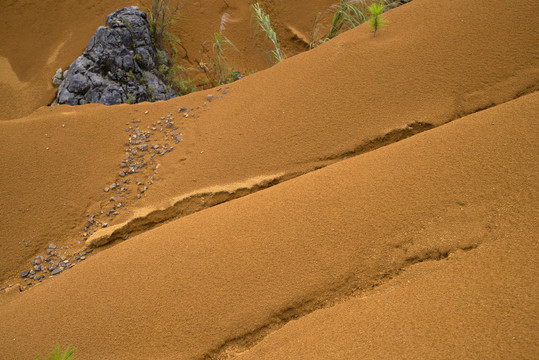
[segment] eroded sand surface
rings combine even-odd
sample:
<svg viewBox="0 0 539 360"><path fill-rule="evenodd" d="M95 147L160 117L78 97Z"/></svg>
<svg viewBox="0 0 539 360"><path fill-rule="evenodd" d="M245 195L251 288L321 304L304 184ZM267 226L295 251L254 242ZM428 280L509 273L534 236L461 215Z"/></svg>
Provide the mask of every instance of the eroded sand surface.
<svg viewBox="0 0 539 360"><path fill-rule="evenodd" d="M47 107L55 94L49 80L57 69L73 61L108 13L130 1L56 2L7 1L3 8L7 15L0 36L0 135L0 289L0 344L0 353L7 359L25 359L49 352L55 344L72 344L81 359L173 359L222 358L257 359L437 358L534 358L538 352L537 245L539 190L539 94L538 4L532 2L415 0L386 14L391 24L375 37L362 25L309 52L301 52L316 13L333 2L267 2L290 59L231 84L163 102L105 107L101 105ZM252 30L248 7L240 1L186 2L183 22L173 28L185 41L184 61L193 61L199 44L211 37L224 11L233 16L226 30L242 54L231 54L230 62L239 70L268 68L263 39L244 36ZM130 176L129 192L111 188L111 184L127 185L119 174L130 137L136 129L150 133L151 145L173 147L138 174ZM68 271L31 285L19 275L53 242L59 255L71 259L91 248L93 253ZM165 125L170 121L176 127L174 138ZM28 29L15 26L25 17Z"/></svg>

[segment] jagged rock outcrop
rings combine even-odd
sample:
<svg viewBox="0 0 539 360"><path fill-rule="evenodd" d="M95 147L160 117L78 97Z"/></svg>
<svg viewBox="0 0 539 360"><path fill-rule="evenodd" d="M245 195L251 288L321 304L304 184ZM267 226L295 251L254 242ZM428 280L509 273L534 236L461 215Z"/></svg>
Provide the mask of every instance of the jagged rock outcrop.
<svg viewBox="0 0 539 360"><path fill-rule="evenodd" d="M57 99L58 104L82 105L88 103L99 103L109 105L124 103L135 103L145 101L165 100L178 96L176 92L166 85L166 77L169 70L169 59L166 53L155 48L152 43L146 14L135 6L118 10L108 15L105 26L99 27L95 34L90 40L82 55L71 64L58 90Z"/></svg>

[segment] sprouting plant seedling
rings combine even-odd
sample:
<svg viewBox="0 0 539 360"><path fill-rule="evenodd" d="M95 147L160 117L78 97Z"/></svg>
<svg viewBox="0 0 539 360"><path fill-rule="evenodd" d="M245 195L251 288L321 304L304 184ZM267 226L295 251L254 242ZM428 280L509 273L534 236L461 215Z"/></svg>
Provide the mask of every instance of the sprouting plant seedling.
<svg viewBox="0 0 539 360"><path fill-rule="evenodd" d="M56 345L56 346L53 351L47 358L43 359L44 360L75 360L74 353L76 349L69 346L62 352L59 345ZM37 360L41 360L40 356L36 356Z"/></svg>
<svg viewBox="0 0 539 360"><path fill-rule="evenodd" d="M273 44L275 49L271 52L273 56L274 62L281 62L285 58L283 53L280 48L280 45L278 41L277 36L271 25L270 19L269 15L265 13L258 2L251 5L256 19L259 26L265 34L267 38L271 40Z"/></svg>
<svg viewBox="0 0 539 360"><path fill-rule="evenodd" d="M385 9L385 5L381 3L372 3L368 8L368 10L371 15L369 22L370 27L374 30L374 37L376 36L376 32L387 24L387 20L382 17L382 13L383 13Z"/></svg>

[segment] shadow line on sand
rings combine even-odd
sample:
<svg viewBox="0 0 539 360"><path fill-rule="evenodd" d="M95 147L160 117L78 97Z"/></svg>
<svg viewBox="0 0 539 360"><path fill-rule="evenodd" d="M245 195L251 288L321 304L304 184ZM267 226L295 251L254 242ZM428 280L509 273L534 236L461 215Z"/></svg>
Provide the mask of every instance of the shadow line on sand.
<svg viewBox="0 0 539 360"><path fill-rule="evenodd" d="M395 129L380 137L359 145L355 149L312 161L306 164L307 170L254 178L241 183L231 184L226 186L203 189L195 193L188 194L180 198L174 199L168 207L156 209L139 209L131 220L103 229L88 239L86 243L86 248L95 248L116 243L149 230L166 223L232 200L246 196L294 178L325 167L342 159L357 156L400 141L422 132L434 128L433 124L416 122L399 129Z"/></svg>
<svg viewBox="0 0 539 360"><path fill-rule="evenodd" d="M312 298L298 304L294 307L283 309L280 312L273 314L271 322L264 325L253 331L232 339L228 340L218 348L207 352L200 358L206 360L222 360L229 359L246 352L262 340L271 333L277 331L289 322L310 314L318 310L329 308L349 300L367 296L376 288L386 283L397 276L410 267L423 262L430 261L439 261L448 259L449 256L460 251L468 252L477 248L480 244L473 244L461 247L457 247L447 250L434 249L424 254L405 259L400 266L389 270L382 275L372 281L369 285L362 287L356 285L355 276L351 275L338 287L329 290L317 297Z"/></svg>

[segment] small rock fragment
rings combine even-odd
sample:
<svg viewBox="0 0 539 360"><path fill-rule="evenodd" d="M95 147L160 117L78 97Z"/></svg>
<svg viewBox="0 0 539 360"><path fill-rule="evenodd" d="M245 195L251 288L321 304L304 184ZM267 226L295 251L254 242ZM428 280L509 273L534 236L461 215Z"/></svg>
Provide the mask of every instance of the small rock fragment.
<svg viewBox="0 0 539 360"><path fill-rule="evenodd" d="M55 269L51 272L51 275L56 275L62 272L64 270L60 268L57 268Z"/></svg>

